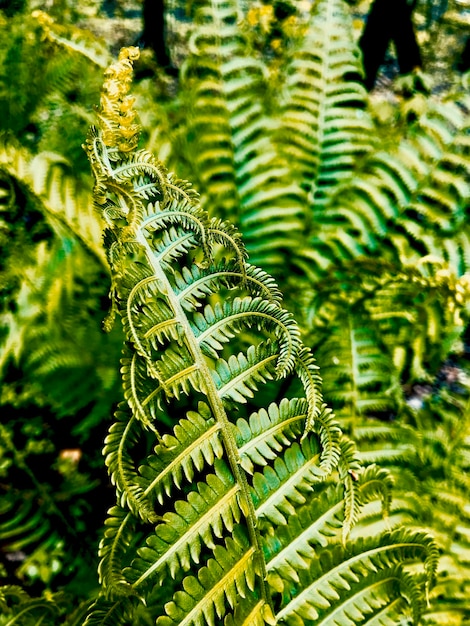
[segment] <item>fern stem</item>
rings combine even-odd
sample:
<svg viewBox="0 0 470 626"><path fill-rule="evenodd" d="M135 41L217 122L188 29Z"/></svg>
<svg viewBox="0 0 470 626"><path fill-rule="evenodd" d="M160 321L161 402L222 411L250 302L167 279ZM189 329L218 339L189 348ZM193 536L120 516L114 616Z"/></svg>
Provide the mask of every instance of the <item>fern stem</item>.
<svg viewBox="0 0 470 626"><path fill-rule="evenodd" d="M240 504L246 519L250 540L255 550L255 557L258 562L262 597L273 611L273 606L266 582L267 576L266 565L262 549L261 539L257 527L255 510L246 476L241 466L241 460L231 425L208 366L196 338L193 333L179 299L175 293L168 278L159 263L155 262L154 256L141 227L137 233L136 239L142 246L155 275L160 281L176 319L180 325L186 338L188 348L198 368L205 387L209 404L218 424L221 424L221 433L230 466L236 481L240 485L241 493L241 500Z"/></svg>

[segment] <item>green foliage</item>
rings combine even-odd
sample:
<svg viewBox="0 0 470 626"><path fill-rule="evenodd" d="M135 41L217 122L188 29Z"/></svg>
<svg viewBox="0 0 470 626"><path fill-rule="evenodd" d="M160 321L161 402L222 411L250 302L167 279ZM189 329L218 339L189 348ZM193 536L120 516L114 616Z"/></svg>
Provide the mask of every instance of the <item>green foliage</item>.
<svg viewBox="0 0 470 626"><path fill-rule="evenodd" d="M322 227L311 243L323 257L336 259L353 259L360 255L380 256L397 263L407 265L417 263L422 256L430 255L447 263L458 276L468 270L468 235L465 216L469 193L468 180L468 147L466 138L468 131L468 100L459 103L449 102L431 106L394 150L371 154L346 190L340 189L319 218Z"/></svg>
<svg viewBox="0 0 470 626"><path fill-rule="evenodd" d="M202 201L214 216L236 216L236 221L243 233L252 262L267 269L283 264L287 255L294 254L301 241L303 209L303 194L291 177L287 161L275 147L276 120L269 114L271 91L268 70L264 62L250 54L250 41L237 26L237 4L219 1L212 8L202 2L196 13L195 24L190 45L191 54L186 60L182 69L183 94L187 94L188 128L187 153L192 155L191 174L196 188L203 190ZM279 222L278 213L282 212L283 219Z"/></svg>
<svg viewBox="0 0 470 626"><path fill-rule="evenodd" d="M372 471L361 479L353 444L344 437L322 401L317 367L308 349L302 345L296 323L283 308L270 278L246 263L241 240L233 227L206 215L188 185L178 181L145 151L137 150L136 127L128 88L133 50L128 48L108 71L99 113L100 129L89 134L87 148L96 180L96 197L108 225L105 240L113 273L114 304L121 314L128 344L121 367L127 403L121 409L105 443L106 462L117 490L118 504L110 510L101 550L100 574L104 592L93 608L86 624L105 623L111 614L113 623L124 623L142 601L148 615L162 624L225 623L309 623L332 612L354 613L356 622L381 614L420 613L420 594L433 580L438 555L430 535L403 529L371 536L368 542L348 541L349 529L360 516L362 502L385 497L368 482L386 480L383 474ZM264 404L262 386L296 375L305 396ZM399 585L382 582L393 568L393 581L405 575L408 591L403 594ZM425 568L412 579L404 571L406 563L423 563ZM162 433L158 414L181 417ZM249 412L252 397L262 406L256 413ZM378 578L384 592L379 603L375 594ZM167 584L169 577L174 590L169 603Z"/></svg>
<svg viewBox="0 0 470 626"><path fill-rule="evenodd" d="M95 213L81 145L108 57L107 47L84 30L55 23L44 13L5 19L1 85L11 84L0 103L10 132L3 136L0 156L2 406L12 418L2 422L0 471L2 495L0 534L9 581L47 590L39 600L15 585L2 588L0 624L317 624L465 624L468 620L468 393L459 358L465 357L468 291L469 99L463 88L439 98L428 96L394 109L395 126L380 121L359 81L362 72L347 6L340 0L316 2L311 14L299 8L279 25L268 7L220 0L196 3L178 85L145 79L134 86L147 146L195 186L200 196L140 146L129 88L132 50L107 70L97 130L90 132L86 147L95 179ZM112 406L120 402L105 442L105 462L117 494L101 535L98 591L92 558L77 551L81 542L95 552L98 502L103 515L110 496L96 481L99 448ZM122 319L125 339L121 368L124 402L117 375L117 354L124 340L115 315ZM101 333L108 289L112 303ZM41 466L51 467L51 476L41 477Z"/></svg>
<svg viewBox="0 0 470 626"><path fill-rule="evenodd" d="M444 387L438 394L430 392L424 396L420 408L408 408L401 420L386 424L357 418L354 432L361 451L360 456L364 463L377 463L389 469L395 478L396 504L392 503L391 514L403 520L410 520L417 515L416 503L412 501L419 494L420 519L422 525L432 532L444 557L440 561L436 586L430 596L431 602L424 612L423 624L442 624L453 615L456 623L464 623L468 615L469 564L468 555L469 524L468 515L468 399L461 388L460 398ZM367 505L370 522L374 519L380 520L380 511Z"/></svg>
<svg viewBox="0 0 470 626"><path fill-rule="evenodd" d="M0 129L9 133L24 145L35 151L55 152L73 164L75 172L88 172L88 166L81 144L92 119L89 108L92 101L98 99L102 70L110 59L106 45L90 33L71 26L56 25L50 16L40 11L26 11L7 19L0 14L1 29L0 78Z"/></svg>
<svg viewBox="0 0 470 626"><path fill-rule="evenodd" d="M1 286L0 325L2 391L0 397L2 415L1 436L1 497L3 505L0 526L2 556L1 576L13 582L40 588L54 588L58 579L64 581L77 598L86 597L97 584L94 562L100 519L93 516L93 503L107 498L98 447L92 442L103 438L106 418L121 392L117 371L122 336L118 328L113 335L104 336L100 327L107 308L107 268L101 242L101 225L92 208L90 182L78 174L80 166L74 157L88 122L81 126L77 101L72 123L62 119L70 133L65 138L56 125L54 145L47 137L48 124L41 111L50 110L51 99L58 98L77 78L80 62L60 54L51 57L51 49L45 44L37 55L41 33L35 19L21 15L8 22L8 46L3 47L19 67L15 70L4 61L2 87L9 80L9 94L0 101L6 109L1 121L10 123L9 131L1 134L0 157L1 204L0 209ZM24 89L26 67L22 54L33 60L29 69L35 76L30 91ZM46 152L35 154L21 145L21 141L31 147L64 148L65 155ZM21 104L20 91L26 99L31 93L32 107L12 108ZM38 58L41 70L33 65ZM93 84L82 85L85 92ZM30 619L36 624L36 612ZM71 612L74 604L66 603Z"/></svg>
<svg viewBox="0 0 470 626"><path fill-rule="evenodd" d="M308 195L308 201L316 213L321 211L333 190L349 181L356 162L370 147L371 124L366 113L366 92L358 81L362 73L358 50L354 45L346 7L343 2L319 2L306 27L306 32L301 43L290 56L285 74L284 94L281 101L280 122L277 138L287 159L291 170Z"/></svg>

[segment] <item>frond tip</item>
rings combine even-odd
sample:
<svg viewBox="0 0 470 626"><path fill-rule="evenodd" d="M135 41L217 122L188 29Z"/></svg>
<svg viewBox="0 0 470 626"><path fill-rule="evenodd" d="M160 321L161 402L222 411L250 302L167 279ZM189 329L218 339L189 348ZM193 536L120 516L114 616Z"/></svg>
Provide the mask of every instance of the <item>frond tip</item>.
<svg viewBox="0 0 470 626"><path fill-rule="evenodd" d="M103 85L100 108L97 114L104 144L109 147L116 146L121 152L131 152L136 148L139 138L140 127L134 121L136 114L133 108L135 98L128 95L129 90L132 83L133 67L133 62L139 58L140 52L137 47L127 47L120 50L118 61L109 66L105 73L105 81Z"/></svg>

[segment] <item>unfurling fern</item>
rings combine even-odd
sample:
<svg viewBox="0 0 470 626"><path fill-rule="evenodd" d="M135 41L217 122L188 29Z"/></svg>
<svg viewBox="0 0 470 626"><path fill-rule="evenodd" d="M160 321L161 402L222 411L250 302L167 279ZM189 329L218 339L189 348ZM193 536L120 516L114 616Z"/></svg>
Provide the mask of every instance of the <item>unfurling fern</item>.
<svg viewBox="0 0 470 626"><path fill-rule="evenodd" d="M278 624L387 624L404 615L418 616L424 592L432 583L438 555L433 540L424 532L397 528L362 539L350 539L350 527L361 518L363 504L376 500L389 509L389 483L383 471L373 467L362 473L353 443L342 434L329 408L323 403L318 369L310 350L302 344L295 320L281 305L280 295L270 276L248 263L239 233L231 225L207 216L189 185L174 178L148 152L138 149L138 128L129 89L136 49L123 49L117 62L107 70L97 129L90 131L86 146L96 180L95 197L106 221L105 244L112 273L112 309L106 324L109 328L118 310L127 338L121 369L126 402L121 405L105 443L106 462L117 493L117 504L110 510L101 547L100 577L104 589L87 618L86 626L154 620L161 626L202 624L249 625ZM406 564L418 565L412 576Z"/></svg>

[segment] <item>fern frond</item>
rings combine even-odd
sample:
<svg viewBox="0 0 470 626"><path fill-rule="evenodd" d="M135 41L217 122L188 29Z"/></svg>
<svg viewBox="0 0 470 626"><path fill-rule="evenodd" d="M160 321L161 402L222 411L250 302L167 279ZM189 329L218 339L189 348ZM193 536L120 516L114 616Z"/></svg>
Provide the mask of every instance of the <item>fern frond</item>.
<svg viewBox="0 0 470 626"><path fill-rule="evenodd" d="M101 241L102 225L99 218L93 210L93 204L91 192L84 183L72 175L70 165L63 157L57 154L43 152L33 157L26 149L17 145L8 136L3 135L0 140L0 168L26 187L36 200L41 211L59 236L77 240L84 251L102 266L107 266Z"/></svg>
<svg viewBox="0 0 470 626"><path fill-rule="evenodd" d="M8 552L13 552L23 550L37 542L43 542L49 538L52 531L51 524L42 507L35 505L34 500L30 499L20 503L9 500L5 500L5 507L2 507L1 513L3 518L0 524L0 539L5 547L3 548Z"/></svg>
<svg viewBox="0 0 470 626"><path fill-rule="evenodd" d="M59 612L53 597L49 599L43 598L32 598L18 587L13 585L8 585L0 588L0 604L4 618L9 620L4 622L8 626L12 626L15 624L24 624L28 626L34 624L41 624L46 619L50 619L51 625L53 620L57 620Z"/></svg>
<svg viewBox="0 0 470 626"><path fill-rule="evenodd" d="M340 427L331 409L323 404L320 412L316 415L315 424L315 431L319 436L322 448L321 459L321 468L327 475L336 467L342 454L345 455L341 462L344 462L344 466L350 468L355 467L356 463L353 458L354 454L351 449L347 449L342 442Z"/></svg>
<svg viewBox="0 0 470 626"><path fill-rule="evenodd" d="M131 597L122 597L115 600L107 600L103 598L98 598L90 608L89 613L82 626L124 626L129 623L129 619L132 619L136 604L136 599Z"/></svg>
<svg viewBox="0 0 470 626"><path fill-rule="evenodd" d="M104 42L100 42L96 37L92 37L88 31L80 29L76 27L71 28L54 22L50 15L41 10L34 10L32 16L36 19L43 29L46 38L66 49L82 55L103 69L107 67L111 60L109 52L105 46Z"/></svg>
<svg viewBox="0 0 470 626"><path fill-rule="evenodd" d="M345 191L339 188L318 219L321 224L319 239L312 239L312 245L320 248L329 259L355 259L359 254L374 255L388 247L385 257L393 261L410 265L425 255L433 255L450 265L458 276L467 270L468 233L464 223L464 215L470 190L467 184L455 184L453 178L446 174L454 170L454 163L457 159L464 180L468 178L469 165L468 151L462 150L461 136L468 132L468 118L454 102L432 105L415 128L390 153L380 152L369 156L361 170ZM326 239L332 253L322 249Z"/></svg>
<svg viewBox="0 0 470 626"><path fill-rule="evenodd" d="M339 464L340 472L340 478L343 482L344 486L344 511L343 540L346 540L352 528L358 519L363 502L362 499L362 491L358 482L357 474L360 470L360 464L359 455L356 449L354 442L343 435L340 440L340 445L341 455Z"/></svg>
<svg viewBox="0 0 470 626"><path fill-rule="evenodd" d="M367 466L361 474L360 479L361 500L363 504L369 502L379 496L382 502L383 513L386 517L390 510L392 499L392 491L394 484L393 475L385 469L373 464Z"/></svg>
<svg viewBox="0 0 470 626"><path fill-rule="evenodd" d="M341 489L331 486L327 489L311 494L308 501L304 498L299 501L305 505L295 510L291 505L290 514L285 510L277 520L270 519L277 522L275 533L265 533L265 544L268 555L267 560L268 581L278 591L291 582L299 582L298 570L307 568L319 549L338 539L342 523L343 510Z"/></svg>
<svg viewBox="0 0 470 626"><path fill-rule="evenodd" d="M165 609L167 617L162 616L157 619L157 624L161 626L180 625L190 625L204 622L211 626L215 626L228 614L235 609L239 597L244 598L250 596L255 586L256 563L253 548L250 548L246 538L240 530L235 533L235 539L226 538L224 546L219 545L214 548L214 557L208 561L206 566L199 571L198 576L188 576L183 580L182 589L175 594L172 601L166 604Z"/></svg>
<svg viewBox="0 0 470 626"><path fill-rule="evenodd" d="M344 311L341 325L331 329L330 337L319 350L318 358L322 369L325 396L332 401L339 403L343 408L344 415L352 418L356 415L368 414L378 411L384 411L392 406L392 400L387 387L392 385L392 381L386 377L386 373L391 371L391 363L378 344L377 337L373 327L367 325L366 318L361 318L356 314L348 314L344 320Z"/></svg>
<svg viewBox="0 0 470 626"><path fill-rule="evenodd" d="M240 488L234 482L230 472L221 460L214 463L215 473L206 475L204 483L199 483L194 491L190 492L186 500L175 501L174 510L164 514L162 522L155 527L155 534L147 538L147 547L138 549L138 556L133 562L131 567L125 574L132 579L133 588L137 588L144 583L149 584L154 578L161 585L168 574L174 579L180 571L189 572L193 564L200 564L202 551L207 547L214 549L216 540L221 539L226 531L232 533L236 524L240 522L241 514L238 502Z"/></svg>
<svg viewBox="0 0 470 626"><path fill-rule="evenodd" d="M376 609L367 602L367 598L371 595L371 600L375 605L376 597L373 591L379 573L394 571L404 562L423 563L427 584L431 582L435 575L438 553L437 548L429 534L400 530L382 535L379 542L374 538L358 540L344 548L336 547L321 553L321 565L318 557L313 560L305 573L299 569L299 583L287 590L283 608L277 614L277 619L287 621L297 619L298 624L307 624L334 611L340 598L351 595L359 587L367 612L374 614ZM381 603L380 609L389 604L393 606L398 601L403 603L403 598L397 590L395 597L389 595L386 601ZM363 622L365 616L358 612L355 616L358 624ZM364 583L370 586L365 597L362 588Z"/></svg>
<svg viewBox="0 0 470 626"><path fill-rule="evenodd" d="M257 517L278 525L287 523L286 516L295 512L295 506L306 502L306 495L311 492L315 484L325 479L318 467L319 463L318 447L312 437L310 440L305 439L301 448L296 442L287 449L283 456L278 454L273 466L269 465L264 469L263 474L255 473L253 477L254 500Z"/></svg>
<svg viewBox="0 0 470 626"><path fill-rule="evenodd" d="M174 486L180 490L185 483L192 483L197 472L201 471L206 463L212 466L216 458L221 458L223 454L223 447L220 435L220 426L214 419L208 406L201 402L198 407L198 411L192 411L188 412L186 419L181 419L174 429L173 435L163 435L161 443L155 448L155 454L139 470L146 481L145 486L147 492L152 494L159 503L163 503L165 497L172 496Z"/></svg>
<svg viewBox="0 0 470 626"><path fill-rule="evenodd" d="M246 298L234 298L231 302L225 301L222 305L206 306L203 313L194 315L195 334L202 349L206 349L212 357L217 358L218 352L222 347L221 342L227 342L235 336L235 332L242 326L249 327L253 326L262 327L275 334L278 340L279 356L276 365L276 375L283 378L294 368L300 343L300 332L295 321L289 313L278 306L260 298L244 297Z"/></svg>
<svg viewBox="0 0 470 626"><path fill-rule="evenodd" d="M318 372L319 368L316 364L313 356L308 348L304 348L298 355L296 365L296 372L302 382L306 396L308 399L308 414L305 426L305 434L314 428L316 419L322 411L322 400L321 387L322 381Z"/></svg>
<svg viewBox="0 0 470 626"><path fill-rule="evenodd" d="M269 341L258 346L250 346L245 354L233 355L226 361L219 359L215 364L215 370L213 376L221 397L226 402L236 402L245 403L249 398L253 398L259 384L275 378L275 364L278 358L277 348Z"/></svg>
<svg viewBox="0 0 470 626"><path fill-rule="evenodd" d="M276 528L292 521L295 536L286 536L281 561L287 563L308 553L310 562L318 562L314 544L322 549L330 534L343 533L343 541L361 514L361 488L368 499L379 494L379 488L362 486L381 476L371 470L363 483L354 443L343 436L331 412L322 402L320 377L311 352L303 345L295 318L283 307L274 280L247 262L239 234L232 225L208 217L186 184L176 180L147 154L136 152L137 130L128 92L133 51L123 51L117 64L108 72L99 117L99 127L90 133L87 146L96 179L97 206L104 212L107 225L105 243L113 277L113 295L127 336L121 375L129 412L121 409L106 441L105 454L120 505L111 509L100 549L100 576L109 601L140 596L157 624L209 624L276 623L297 599L308 592L286 585L293 597L283 599L280 616L276 619L277 599L268 581L269 545ZM381 536L370 540L361 566L364 577L431 550L429 540L406 536L385 554L388 540ZM230 28L232 5L215 4L209 11L208 33L219 10ZM355 371L367 387L369 358L359 336L355 344L365 371ZM323 520L313 504L334 480L338 482L334 497L328 492ZM358 550L343 567L349 577L360 557ZM326 574L317 582L327 590L334 588L335 573L329 582ZM96 613L113 609L112 604L97 602ZM284 398L282 377L288 389L300 397ZM168 597L163 598L163 582L169 584ZM406 594L395 595L406 605Z"/></svg>
<svg viewBox="0 0 470 626"><path fill-rule="evenodd" d="M464 330L467 318L465 303L468 298L468 280L466 275L459 277L447 264L436 258L425 256L415 266L398 266L383 260L360 259L335 269L326 279L318 284L315 296L306 305L306 314L314 329L323 333L323 328L333 323L338 328L339 340L328 336L319 354L320 364L324 366L325 390L331 385L330 376L334 371L340 377L348 378L344 365L354 357L346 357L346 336L337 325L345 307L354 311L353 324L363 325L366 330L362 333L365 343L359 340L358 345L365 355L366 345L370 345L370 363L361 365L377 376L376 394L381 396L376 409L393 411L394 404L401 405L398 377L419 381L435 373L435 368L446 359ZM382 385L388 377L388 388ZM374 387L373 376L369 384ZM387 368L392 373L386 377ZM360 318L361 309L364 316Z"/></svg>
<svg viewBox="0 0 470 626"><path fill-rule="evenodd" d="M239 29L234 26L237 20L237 2L203 2L198 8L191 45L191 53L184 65L182 73L191 111L190 126L194 156L195 175L204 194L202 200L215 215L239 215L239 222L252 262L267 268L281 267L285 260L280 251L287 250L294 255L302 230L304 193L291 179L287 162L277 151L273 137L277 125L267 112L270 105L266 100L268 71L263 63L250 54L248 43ZM283 216L282 226L277 218L280 210Z"/></svg>
<svg viewBox="0 0 470 626"><path fill-rule="evenodd" d="M278 133L278 139L300 184L308 191L310 204L314 212L321 212L332 193L349 181L358 159L371 148L371 121L366 112L366 92L358 80L362 73L359 52L351 36L350 16L342 2L336 0L316 3L300 47L294 52L286 71L285 92Z"/></svg>
<svg viewBox="0 0 470 626"><path fill-rule="evenodd" d="M103 453L113 483L116 487L121 507L128 507L136 517L140 516L145 522L156 522L157 518L152 506L152 502L148 501L147 495L141 485L135 482L136 469L132 460L130 449L138 443L140 431L136 424L136 420L129 414L129 408L125 405L121 405L119 410L115 414L116 420L110 429L105 441Z"/></svg>
<svg viewBox="0 0 470 626"><path fill-rule="evenodd" d="M268 464L284 446L287 446L298 437L304 424L308 407L305 400L295 399L291 400L283 399L279 405L273 403L269 405L268 409L262 409L250 416L249 421L239 418L236 424L235 436L243 468L251 475L254 471L254 464L263 466Z"/></svg>
<svg viewBox="0 0 470 626"><path fill-rule="evenodd" d="M258 267L246 263L242 273L237 263L233 263L233 268L224 263L220 267L202 268L196 265L189 268L184 267L181 274L175 272L175 290L180 297L182 304L185 308L200 306L201 299L214 293L224 283L228 289L241 285L245 286L252 296L259 296L277 303L281 302L281 295L273 278Z"/></svg>
<svg viewBox="0 0 470 626"><path fill-rule="evenodd" d="M101 583L105 586L107 593L113 597L131 596L133 592L130 584L123 574L123 568L130 563L132 557L129 553L129 549L135 538L137 520L132 514L118 506L114 506L108 512L108 516L105 522L105 528L103 537L100 543L99 551L100 561L98 572Z"/></svg>
<svg viewBox="0 0 470 626"><path fill-rule="evenodd" d="M29 594L21 587L18 585L3 585L0 589L0 605L3 611L7 612L8 603L8 599L10 598L19 602L24 602L29 600L30 598Z"/></svg>

